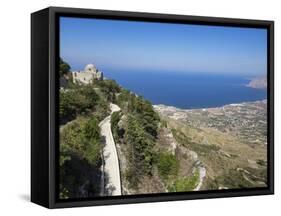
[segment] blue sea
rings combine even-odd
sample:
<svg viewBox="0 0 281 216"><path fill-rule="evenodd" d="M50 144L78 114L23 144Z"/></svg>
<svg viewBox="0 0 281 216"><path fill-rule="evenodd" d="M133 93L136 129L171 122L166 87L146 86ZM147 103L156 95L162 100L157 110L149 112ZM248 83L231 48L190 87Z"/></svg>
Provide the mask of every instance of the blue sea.
<svg viewBox="0 0 281 216"><path fill-rule="evenodd" d="M256 89L246 87L250 80L244 77L233 75L213 75L201 73L181 73L177 72L141 71L123 71L106 69L108 70L104 70L104 76L108 78L116 80L121 86L134 92L139 95L141 95L153 104L162 104L186 109L195 108L205 108L222 106L227 104L254 101L266 99L267 95L266 90Z"/></svg>

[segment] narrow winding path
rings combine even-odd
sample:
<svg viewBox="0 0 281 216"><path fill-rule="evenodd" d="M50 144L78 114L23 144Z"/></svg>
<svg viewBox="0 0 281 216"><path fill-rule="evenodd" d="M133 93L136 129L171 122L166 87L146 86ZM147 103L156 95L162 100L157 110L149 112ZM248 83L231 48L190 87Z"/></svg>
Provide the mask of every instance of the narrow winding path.
<svg viewBox="0 0 281 216"><path fill-rule="evenodd" d="M202 186L204 179L206 175L206 168L203 166L199 166L199 182L197 186L195 187L193 191L199 191Z"/></svg>
<svg viewBox="0 0 281 216"><path fill-rule="evenodd" d="M101 134L105 142L105 145L103 151L104 164L103 165L103 178L102 176L103 182L102 195L112 195L114 196L121 195L121 185L120 174L119 161L118 159L116 146L113 137L111 129L111 121L110 123L112 113L121 110L118 106L114 104L110 104L111 114L104 119L105 120L101 121L99 125L101 129Z"/></svg>

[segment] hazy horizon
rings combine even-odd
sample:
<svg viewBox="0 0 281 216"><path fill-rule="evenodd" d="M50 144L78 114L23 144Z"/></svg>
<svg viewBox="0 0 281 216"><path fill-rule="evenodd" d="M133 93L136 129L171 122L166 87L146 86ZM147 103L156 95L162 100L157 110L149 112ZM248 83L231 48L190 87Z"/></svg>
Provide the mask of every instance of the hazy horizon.
<svg viewBox="0 0 281 216"><path fill-rule="evenodd" d="M71 65L72 70L83 70L86 64L92 63L102 70L111 69L133 71L142 70L160 72L166 72L171 71L181 73L194 73L243 75L245 77L258 77L265 76L267 69L267 33L266 29L243 28L182 24L175 24L112 20L62 17L60 20L60 56Z"/></svg>

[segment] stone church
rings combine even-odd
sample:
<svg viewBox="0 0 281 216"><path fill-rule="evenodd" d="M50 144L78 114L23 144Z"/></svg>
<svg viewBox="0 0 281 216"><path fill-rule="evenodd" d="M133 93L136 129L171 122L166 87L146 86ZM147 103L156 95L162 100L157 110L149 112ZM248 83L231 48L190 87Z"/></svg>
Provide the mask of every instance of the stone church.
<svg viewBox="0 0 281 216"><path fill-rule="evenodd" d="M96 68L93 64L89 64L85 67L84 71L73 71L72 74L73 82L76 83L81 83L86 84L93 83L94 80L103 80L103 73Z"/></svg>

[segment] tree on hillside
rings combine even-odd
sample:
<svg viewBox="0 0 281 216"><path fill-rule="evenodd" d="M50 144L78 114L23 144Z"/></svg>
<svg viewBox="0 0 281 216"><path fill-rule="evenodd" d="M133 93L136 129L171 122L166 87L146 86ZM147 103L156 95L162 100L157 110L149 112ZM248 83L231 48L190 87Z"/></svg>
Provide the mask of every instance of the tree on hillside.
<svg viewBox="0 0 281 216"><path fill-rule="evenodd" d="M129 159L130 163L129 168L127 171L127 177L132 187L137 187L140 180L142 176L151 174L153 153L152 149L154 144L150 137L146 132L143 127L137 119L133 116L129 114L127 122L127 127L125 131L125 137L126 143L129 147Z"/></svg>
<svg viewBox="0 0 281 216"><path fill-rule="evenodd" d="M60 77L67 74L68 73L69 73L71 68L70 65L61 58L60 57L59 67L59 71Z"/></svg>
<svg viewBox="0 0 281 216"><path fill-rule="evenodd" d="M96 83L100 88L106 99L107 100L114 103L116 102L116 94L120 92L121 91L121 87L116 83L116 81L108 79L109 80L104 80Z"/></svg>
<svg viewBox="0 0 281 216"><path fill-rule="evenodd" d="M137 114L137 115L145 129L152 137L156 138L157 136L157 130L160 119L158 115L153 109L153 107L150 102L141 97L138 97L135 104L135 110Z"/></svg>

